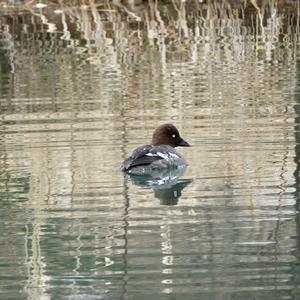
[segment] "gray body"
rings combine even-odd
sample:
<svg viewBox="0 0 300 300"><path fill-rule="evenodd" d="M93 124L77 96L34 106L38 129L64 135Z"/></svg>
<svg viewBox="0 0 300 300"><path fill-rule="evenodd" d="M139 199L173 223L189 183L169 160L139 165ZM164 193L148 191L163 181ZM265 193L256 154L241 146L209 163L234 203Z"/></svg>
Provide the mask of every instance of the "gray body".
<svg viewBox="0 0 300 300"><path fill-rule="evenodd" d="M156 146L150 145L145 145L136 149L129 158L124 161L121 168L123 171L129 174L142 175L150 174L154 172L160 172L164 170L186 166L186 161L182 155L171 146L167 145L160 145Z"/></svg>

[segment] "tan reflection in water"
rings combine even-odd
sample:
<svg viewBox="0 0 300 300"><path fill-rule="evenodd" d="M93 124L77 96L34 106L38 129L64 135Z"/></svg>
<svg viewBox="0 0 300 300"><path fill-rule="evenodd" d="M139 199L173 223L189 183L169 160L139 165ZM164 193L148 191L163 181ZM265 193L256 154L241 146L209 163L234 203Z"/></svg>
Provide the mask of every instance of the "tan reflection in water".
<svg viewBox="0 0 300 300"><path fill-rule="evenodd" d="M286 35L286 44L277 39L282 25L276 18L271 21L277 24L267 40L255 36L236 19L225 19L219 29L209 18L203 26L196 22L191 30L183 19L185 8L180 8L178 24L171 27L162 22L160 13L151 4L145 15L146 31L138 27L130 31L130 24L119 22L120 15L111 14L111 24L105 23L94 10L63 8L62 21L62 35L53 32L44 40L37 36L21 38L16 42L7 27L5 40L10 50L8 55L13 79L8 92L2 92L3 115L2 140L3 168L6 175L5 192L14 194L14 188L9 185L10 179L22 175L29 177L28 207L32 212L33 232L25 239L32 239L32 245L27 258L30 267L27 291L33 297L47 297L45 289L35 290L32 286L43 286L46 280L47 261L40 248L41 227L46 224L49 217L71 220L72 230L63 226L57 234L75 236L71 243L75 250L76 264L71 270L77 275L81 266L82 233L98 236L90 243L96 248L104 245L104 259L98 249L93 252L99 261L95 262L94 274L99 273L98 264L103 263L104 272L109 273L109 266L113 264L113 248L120 242L111 226L105 225L103 231L104 239L97 235L97 224L87 229L76 226L79 220L97 221L100 215L121 220L121 227L127 235L128 201L133 209L157 206L157 201L141 202L139 196L140 190L130 187L128 199L124 200L124 180L118 169L121 161L138 145L149 141L153 130L159 123L173 121L194 147L182 150L190 164L186 177L195 179L177 204L195 206L202 200L205 205L213 207L243 205L248 207L251 221L261 217L260 205L276 206L278 211L292 200L282 198L294 181L294 100L292 94L296 87L296 45L291 35ZM172 272L172 231L167 223L161 226L162 273ZM260 239L267 240L271 228L260 228ZM79 27L80 38L71 38L71 25ZM246 236L237 235L237 239L251 240L255 228ZM295 230L292 226L281 227L281 234ZM68 25L65 17L71 15L76 21ZM125 257L130 244L122 245ZM183 35L177 40L178 26ZM79 45L83 39L87 44ZM278 234L277 227L272 234ZM168 294L173 289L165 289ZM180 47L175 46L180 40Z"/></svg>

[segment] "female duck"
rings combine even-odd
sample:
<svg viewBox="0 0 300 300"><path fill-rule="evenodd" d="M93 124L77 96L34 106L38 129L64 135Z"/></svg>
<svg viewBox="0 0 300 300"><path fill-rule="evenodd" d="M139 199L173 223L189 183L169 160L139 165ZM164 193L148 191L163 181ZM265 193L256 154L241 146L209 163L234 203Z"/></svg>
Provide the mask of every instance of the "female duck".
<svg viewBox="0 0 300 300"><path fill-rule="evenodd" d="M175 150L175 147L180 146L186 147L190 146L180 135L177 129L174 125L170 124L165 124L158 127L154 132L152 138L152 145L147 145L141 146L134 150L130 157L125 160L122 165L121 169L125 172L131 174L143 175L144 174L149 174L154 171L167 170L165 169L176 168L186 166L186 160L180 153Z"/></svg>

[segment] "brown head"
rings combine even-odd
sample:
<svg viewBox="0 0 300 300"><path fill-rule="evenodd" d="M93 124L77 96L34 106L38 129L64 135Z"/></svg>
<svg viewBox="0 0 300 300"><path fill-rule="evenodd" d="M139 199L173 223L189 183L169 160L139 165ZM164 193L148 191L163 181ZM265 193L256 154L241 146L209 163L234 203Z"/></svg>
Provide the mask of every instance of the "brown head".
<svg viewBox="0 0 300 300"><path fill-rule="evenodd" d="M174 125L170 124L163 124L157 128L153 134L152 139L152 145L156 146L159 145L169 145L173 147L182 146L190 146L180 135L177 129Z"/></svg>

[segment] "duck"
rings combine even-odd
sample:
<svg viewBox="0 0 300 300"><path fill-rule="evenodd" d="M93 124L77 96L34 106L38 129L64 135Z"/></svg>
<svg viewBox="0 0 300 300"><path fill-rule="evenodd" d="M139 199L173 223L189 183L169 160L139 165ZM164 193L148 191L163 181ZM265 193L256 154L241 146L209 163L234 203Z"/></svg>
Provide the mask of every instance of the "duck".
<svg viewBox="0 0 300 300"><path fill-rule="evenodd" d="M140 175L148 175L154 172L163 172L169 169L176 168L186 168L187 163L183 155L178 152L174 147L188 147L191 145L181 137L177 128L172 124L167 123L161 125L153 132L151 144L144 145L136 148L128 158L124 160L121 166L122 171L129 174Z"/></svg>

